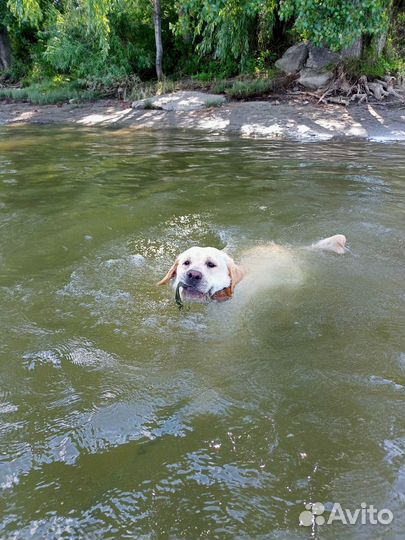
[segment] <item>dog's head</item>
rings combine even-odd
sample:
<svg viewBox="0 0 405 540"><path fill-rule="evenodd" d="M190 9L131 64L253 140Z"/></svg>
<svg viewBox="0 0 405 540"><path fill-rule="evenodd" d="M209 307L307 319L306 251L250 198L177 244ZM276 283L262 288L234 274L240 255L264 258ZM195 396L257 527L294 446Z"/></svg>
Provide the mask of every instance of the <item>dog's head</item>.
<svg viewBox="0 0 405 540"><path fill-rule="evenodd" d="M223 300L231 297L235 286L240 282L243 277L243 272L241 268L237 266L231 257L224 252L215 248L209 247L192 247L179 255L166 275L158 284L163 286L171 281L176 291L180 283L180 293L182 301L190 301L203 302L208 298L218 300ZM219 295L220 291L225 291L223 295Z"/></svg>

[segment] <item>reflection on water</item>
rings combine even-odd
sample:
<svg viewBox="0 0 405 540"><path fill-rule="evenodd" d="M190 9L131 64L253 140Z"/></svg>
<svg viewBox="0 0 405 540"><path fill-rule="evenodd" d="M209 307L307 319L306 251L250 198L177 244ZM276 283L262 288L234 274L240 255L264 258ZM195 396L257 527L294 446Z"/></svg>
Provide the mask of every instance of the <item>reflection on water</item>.
<svg viewBox="0 0 405 540"><path fill-rule="evenodd" d="M2 128L0 145L1 377L0 484L3 496L1 536L7 538L274 538L399 538L403 533L400 511L404 501L404 330L404 146L368 144L295 144L206 137L197 134L34 128ZM245 248L271 239L284 244L301 246L339 231L349 236L352 253L344 258L322 253L305 256L305 275L300 285L276 287L240 308L236 302L177 310L171 290L155 287L177 253L194 244L226 247L236 259ZM309 530L297 524L305 503L317 501L357 509L362 501L394 511L394 522L387 526L356 525L347 530L336 524Z"/></svg>

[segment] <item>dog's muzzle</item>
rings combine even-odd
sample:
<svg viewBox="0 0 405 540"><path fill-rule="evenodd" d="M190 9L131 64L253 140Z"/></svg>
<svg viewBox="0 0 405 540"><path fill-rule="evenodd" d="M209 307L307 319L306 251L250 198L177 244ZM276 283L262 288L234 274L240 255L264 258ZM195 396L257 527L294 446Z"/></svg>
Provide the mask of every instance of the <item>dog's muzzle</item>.
<svg viewBox="0 0 405 540"><path fill-rule="evenodd" d="M181 308L184 303L181 297L181 290L186 291L186 295L188 300L194 300L199 302L204 303L211 301L217 301L222 302L228 300L232 297L232 292L231 285L219 291L217 291L212 294L210 292L204 293L200 292L192 286L186 284L182 282L179 282L176 288L175 297L176 304Z"/></svg>

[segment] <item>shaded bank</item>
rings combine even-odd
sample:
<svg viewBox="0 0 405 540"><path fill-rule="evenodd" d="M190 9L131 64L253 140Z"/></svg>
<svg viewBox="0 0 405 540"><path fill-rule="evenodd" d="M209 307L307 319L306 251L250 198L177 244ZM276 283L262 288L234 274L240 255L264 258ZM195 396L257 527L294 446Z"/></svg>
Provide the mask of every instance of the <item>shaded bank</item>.
<svg viewBox="0 0 405 540"><path fill-rule="evenodd" d="M256 137L299 140L323 140L347 138L367 139L377 141L405 141L405 107L383 107L376 104L367 104L346 108L336 105L316 105L309 103L283 103L263 101L245 102L232 102L220 107L207 107L195 110L139 110L130 108L128 104L113 100L106 100L80 105L74 104L35 106L25 103L1 103L0 108L0 124L22 124L29 123L52 124L67 124L74 123L87 126L104 126L127 127L142 129L157 129L174 128L198 130L220 134L233 134L248 137Z"/></svg>

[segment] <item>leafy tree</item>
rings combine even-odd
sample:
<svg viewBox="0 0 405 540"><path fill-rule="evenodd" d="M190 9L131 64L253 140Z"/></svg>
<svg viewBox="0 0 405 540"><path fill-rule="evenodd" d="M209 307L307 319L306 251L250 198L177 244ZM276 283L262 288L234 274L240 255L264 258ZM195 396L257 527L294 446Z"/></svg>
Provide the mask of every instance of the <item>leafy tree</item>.
<svg viewBox="0 0 405 540"><path fill-rule="evenodd" d="M333 50L338 51L350 46L363 35L379 35L387 31L389 23L389 16L393 0L282 0L280 7L280 15L284 20L293 19L295 29L302 38L307 39L316 45L323 46L328 46Z"/></svg>
<svg viewBox="0 0 405 540"><path fill-rule="evenodd" d="M27 6L20 1L16 2L12 2L9 0L0 0L0 59L0 69L12 70L15 76L20 77L27 72L31 52L36 39L32 24L38 25L42 17L41 7L38 8L39 4L34 0L32 6L32 10L28 14ZM52 0L41 0L41 4L45 5ZM19 19L19 13L24 19Z"/></svg>
<svg viewBox="0 0 405 540"><path fill-rule="evenodd" d="M6 11L5 0L0 0L0 71L6 70L10 67L11 59L11 48L9 34L7 26Z"/></svg>
<svg viewBox="0 0 405 540"><path fill-rule="evenodd" d="M7 5L11 13L13 14L21 21L29 23L34 26L38 25L43 16L42 6L38 0L8 0Z"/></svg>
<svg viewBox="0 0 405 540"><path fill-rule="evenodd" d="M178 34L191 35L196 47L197 52L202 56L212 53L214 57L225 63L230 58L238 62L242 69L246 68L249 60L257 49L260 42L264 42L272 32L278 5L277 0L218 0L214 2L210 0L177 0L176 3L179 19L175 29Z"/></svg>
<svg viewBox="0 0 405 540"><path fill-rule="evenodd" d="M53 70L60 73L70 73L80 78L99 79L106 78L118 79L134 72L148 71L153 64L153 47L152 4L149 0L8 0L9 11L18 23L35 26L38 46L34 55L39 70L37 76L41 77L43 71Z"/></svg>
<svg viewBox="0 0 405 540"><path fill-rule="evenodd" d="M308 40L317 45L325 45L340 51L363 38L370 50L370 44L381 52L390 22L393 17L396 38L395 46L399 51L404 40L400 22L404 11L403 0L0 0L0 69L10 69L10 48L13 53L12 69L22 78L30 71L29 80L34 81L67 75L90 87L101 85L120 85L119 80L137 75L147 78L154 77L154 68L159 81L163 76L163 49L165 71L200 75L209 78L216 74L227 76L257 68L264 69L291 37ZM394 43L388 39L387 50Z"/></svg>

